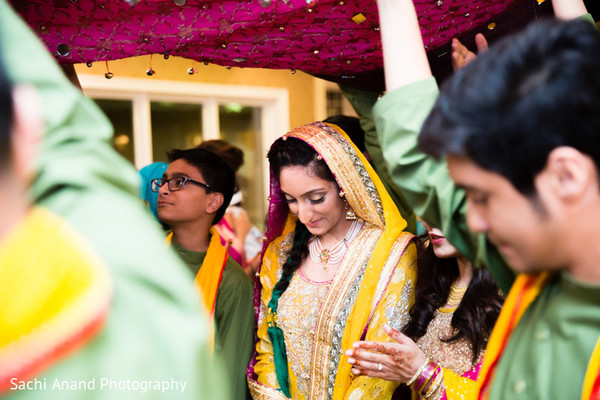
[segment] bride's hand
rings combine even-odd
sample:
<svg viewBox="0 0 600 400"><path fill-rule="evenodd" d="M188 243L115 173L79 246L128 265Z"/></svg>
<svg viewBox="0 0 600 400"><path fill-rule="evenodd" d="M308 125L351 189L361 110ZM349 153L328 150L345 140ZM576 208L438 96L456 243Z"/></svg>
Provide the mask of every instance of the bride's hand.
<svg viewBox="0 0 600 400"><path fill-rule="evenodd" d="M361 375L404 383L411 379L421 366L426 362L427 358L418 346L408 337L386 325L383 330L396 342L387 343L381 342L363 341L355 342L352 349L347 350L348 361L353 367L351 372L355 375Z"/></svg>

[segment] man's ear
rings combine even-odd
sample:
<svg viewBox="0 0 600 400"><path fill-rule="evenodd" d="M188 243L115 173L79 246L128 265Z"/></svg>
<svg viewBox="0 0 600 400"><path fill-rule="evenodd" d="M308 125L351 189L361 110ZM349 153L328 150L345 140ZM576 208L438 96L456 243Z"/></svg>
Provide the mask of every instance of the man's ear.
<svg viewBox="0 0 600 400"><path fill-rule="evenodd" d="M560 199L570 202L575 201L587 192L592 184L597 191L597 173L595 163L590 157L571 147L564 146L558 147L551 151L548 157L546 166L543 172L546 182L550 182L550 188Z"/></svg>
<svg viewBox="0 0 600 400"><path fill-rule="evenodd" d="M221 206L224 202L224 197L222 193L217 192L213 192L211 193L210 194L210 198L206 210L208 214L212 214L217 212L217 211Z"/></svg>
<svg viewBox="0 0 600 400"><path fill-rule="evenodd" d="M17 86L13 92L14 114L14 122L11 139L12 145L12 166L18 178L28 185L33 179L35 175L36 163L43 127L40 103L38 95L35 89L30 86Z"/></svg>

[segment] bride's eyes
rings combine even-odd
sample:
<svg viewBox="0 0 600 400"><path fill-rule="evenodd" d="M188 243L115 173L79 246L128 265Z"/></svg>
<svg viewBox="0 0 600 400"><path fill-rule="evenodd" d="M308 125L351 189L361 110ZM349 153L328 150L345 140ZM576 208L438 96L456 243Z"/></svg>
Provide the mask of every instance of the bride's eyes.
<svg viewBox="0 0 600 400"><path fill-rule="evenodd" d="M318 204L322 203L325 200L326 196L327 195L321 195L320 197L316 198L308 198L308 201L312 204ZM285 200L288 204L295 203L298 201L294 198L285 196Z"/></svg>
<svg viewBox="0 0 600 400"><path fill-rule="evenodd" d="M325 199L325 195L324 195L319 198L315 199L310 199L310 202L313 204L317 204L322 203Z"/></svg>

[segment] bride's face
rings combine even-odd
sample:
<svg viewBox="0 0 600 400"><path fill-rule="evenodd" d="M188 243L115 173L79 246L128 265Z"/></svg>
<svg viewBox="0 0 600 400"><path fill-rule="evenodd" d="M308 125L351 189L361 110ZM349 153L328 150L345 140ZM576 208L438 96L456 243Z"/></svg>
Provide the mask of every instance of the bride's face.
<svg viewBox="0 0 600 400"><path fill-rule="evenodd" d="M339 197L339 188L335 182L321 179L310 168L301 166L288 166L281 170L279 179L280 185L292 213L298 216L299 220L305 225L311 234L320 236L329 233L335 234L339 231L344 233L347 228L345 223L345 204L344 199Z"/></svg>

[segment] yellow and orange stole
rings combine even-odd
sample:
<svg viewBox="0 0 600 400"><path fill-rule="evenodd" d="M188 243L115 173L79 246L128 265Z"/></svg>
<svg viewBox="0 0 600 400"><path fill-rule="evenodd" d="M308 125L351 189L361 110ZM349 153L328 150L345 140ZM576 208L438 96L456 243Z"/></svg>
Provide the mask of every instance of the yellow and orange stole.
<svg viewBox="0 0 600 400"><path fill-rule="evenodd" d="M109 275L96 254L82 237L61 218L44 209L34 208L21 223L10 231L0 244L0 393L9 388L11 379L25 380L30 378L77 349L93 337L102 327L111 299L111 283Z"/></svg>
<svg viewBox="0 0 600 400"><path fill-rule="evenodd" d="M518 322L528 307L539 294L544 287L551 275L547 273L532 275L520 274L511 288L491 335L486 350L486 354L478 380L480 387L478 399L487 399L493 378L496 366L501 356L505 346ZM582 400L600 400L600 338L589 362L583 385Z"/></svg>
<svg viewBox="0 0 600 400"><path fill-rule="evenodd" d="M195 286L198 288L204 304L209 313L210 328L210 348L214 350L214 336L215 332L214 325L214 316L217 294L220 283L222 279L222 275L228 258L227 248L221 243L221 239L215 228L211 227L210 231L211 237L205 258L195 278ZM167 243L171 244L172 236L172 232L167 237Z"/></svg>

